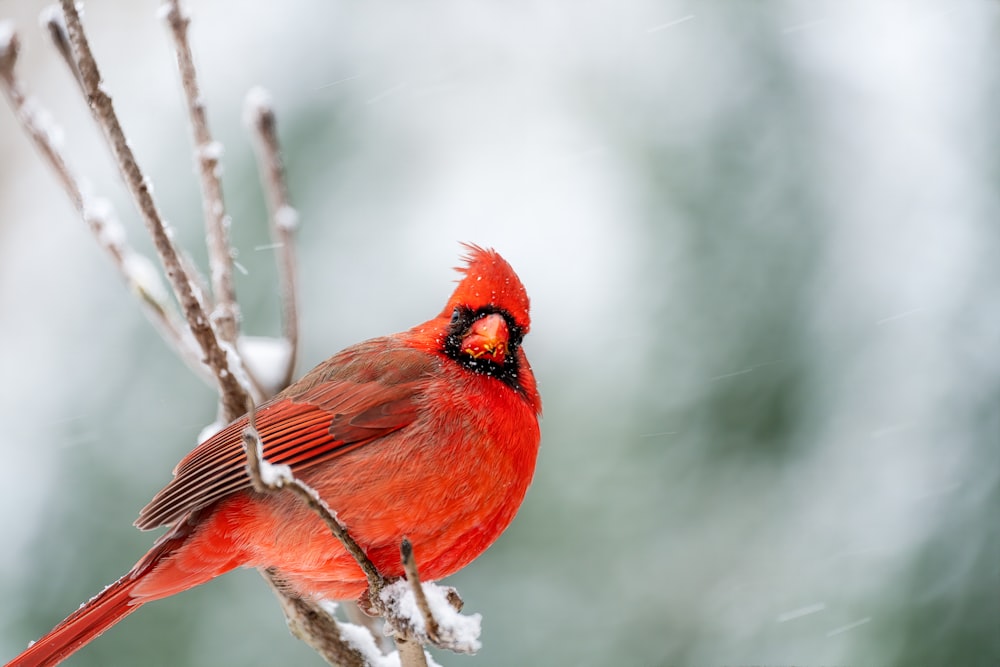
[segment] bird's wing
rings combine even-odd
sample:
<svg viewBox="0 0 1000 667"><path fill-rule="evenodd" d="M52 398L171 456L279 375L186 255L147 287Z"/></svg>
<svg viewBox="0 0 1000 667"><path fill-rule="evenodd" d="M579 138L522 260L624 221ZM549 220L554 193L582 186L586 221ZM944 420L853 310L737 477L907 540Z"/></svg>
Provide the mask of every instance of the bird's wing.
<svg viewBox="0 0 1000 667"><path fill-rule="evenodd" d="M255 423L262 442L264 458L271 464L288 465L297 473L361 447L412 423L417 415L418 397L436 361L433 355L387 344L383 338L344 351L256 410ZM249 420L245 415L199 445L180 462L174 471L175 477L140 513L135 525L143 530L172 524L192 512L236 491L250 487L242 436Z"/></svg>

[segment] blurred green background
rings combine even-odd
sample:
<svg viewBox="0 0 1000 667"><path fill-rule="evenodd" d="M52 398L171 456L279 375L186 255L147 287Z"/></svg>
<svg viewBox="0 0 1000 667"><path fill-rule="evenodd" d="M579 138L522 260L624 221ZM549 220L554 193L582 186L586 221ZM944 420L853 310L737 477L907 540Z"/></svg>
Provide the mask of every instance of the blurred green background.
<svg viewBox="0 0 1000 667"><path fill-rule="evenodd" d="M238 285L247 333L277 333L277 287L257 177L240 112L246 90L261 83L275 95L293 199L301 212L302 372L349 343L411 326L439 311L450 291L461 240L495 246L513 263L533 298L534 329L525 343L544 397L543 446L533 487L515 523L490 551L453 579L470 611L484 614L484 648L476 658L437 654L441 665L1000 665L1000 169L1000 5L993 0L773 1L337 2L198 0L191 34L213 129L226 148L224 184L241 268ZM9 658L131 566L154 539L130 524L214 414L213 394L168 354L4 107L0 113L0 448L5 468L0 491L0 657ZM85 20L128 135L180 240L202 261L199 199L173 57L154 2L87 2ZM323 664L287 632L279 609L256 573L241 571L141 610L68 661L69 666ZM96 193L112 198L135 246L150 248L83 105L36 22L44 1L0 0L0 16L16 20L24 43L22 74L64 129L64 149Z"/></svg>

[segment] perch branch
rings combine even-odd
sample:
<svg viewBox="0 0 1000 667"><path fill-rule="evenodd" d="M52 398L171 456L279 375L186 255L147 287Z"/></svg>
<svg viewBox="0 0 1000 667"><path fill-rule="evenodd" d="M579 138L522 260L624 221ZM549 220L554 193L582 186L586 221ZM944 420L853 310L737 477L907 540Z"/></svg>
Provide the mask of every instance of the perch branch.
<svg viewBox="0 0 1000 667"><path fill-rule="evenodd" d="M314 600L292 596L283 585L279 575L272 569L264 569L261 573L274 592L285 615L290 632L294 636L308 645L330 664L342 667L370 667L362 654L355 648L345 641L335 618Z"/></svg>
<svg viewBox="0 0 1000 667"><path fill-rule="evenodd" d="M153 201L148 181L139 168L113 107L112 100L103 88L100 73L86 37L74 0L60 0L70 41L88 103L111 148L122 175L152 238L171 286L203 355L204 361L212 371L217 381L225 420L230 421L243 414L247 393L230 366L227 353L220 344L189 277L184 270L178 253L172 242L171 235Z"/></svg>
<svg viewBox="0 0 1000 667"><path fill-rule="evenodd" d="M320 517L331 531L357 560L369 581L370 590L381 589L384 581L375 567L315 490L294 476L288 466L270 464L263 456L263 447L255 421L255 409L251 403L248 412L248 424L242 435L249 475L253 488L260 493L277 493L285 489L292 492ZM349 666L366 664L364 657L344 641L334 618L323 610L316 602L289 594L275 571L268 569L264 573L281 604L293 635L304 641L332 664Z"/></svg>
<svg viewBox="0 0 1000 667"><path fill-rule="evenodd" d="M260 493L274 493L284 489L291 491L322 519L332 533L355 559L365 575L371 589L379 590L385 585L385 580L371 561L330 508L314 489L294 476L289 466L269 464L263 456L263 446L255 422L255 414L252 406L248 413L248 425L243 432L243 441L246 452L249 475L253 488Z"/></svg>
<svg viewBox="0 0 1000 667"><path fill-rule="evenodd" d="M368 600L374 612L392 621L397 620L395 627L408 627L407 623L389 617L391 613L380 596L387 582L315 489L296 478L288 466L270 464L263 456L263 444L256 426L254 409L252 405L248 411L248 423L242 434L249 476L254 489L261 493L276 493L286 489L294 493L323 520L329 529L353 556L365 574L369 585ZM405 637L396 632L395 640L402 667L428 667L423 648L416 637ZM409 540L404 540L402 548L404 565L410 585L423 596ZM331 622L332 629L323 629L319 636L299 637L323 655L339 654L340 648L330 651L318 648L315 643L318 638L327 637L332 641L333 633L337 633L335 643L343 643L335 622ZM287 614L289 605L310 605L309 601L298 599L284 591L274 572L270 572L270 580ZM424 627L433 628L436 638L437 628L425 597L421 611L433 624ZM312 614L307 614L310 623L316 622Z"/></svg>
<svg viewBox="0 0 1000 667"><path fill-rule="evenodd" d="M160 12L169 26L173 40L195 146L195 155L199 173L208 248L211 284L215 302L212 319L220 339L234 346L239 332L239 312L233 281L231 249L228 232L229 219L226 214L220 178L222 145L213 140L208 124L205 105L199 87L193 56L187 34L191 18L181 9L179 0L165 0Z"/></svg>
<svg viewBox="0 0 1000 667"><path fill-rule="evenodd" d="M402 667L428 667L428 664L423 646L418 642L414 640L404 639L396 635L394 638Z"/></svg>
<svg viewBox="0 0 1000 667"><path fill-rule="evenodd" d="M273 244L277 252L276 258L281 291L283 335L289 346L289 352L284 372L284 385L291 381L296 361L299 340L295 250L293 239L298 223L298 213L291 205L277 136L275 115L270 95L261 88L255 88L248 94L245 104L244 120L254 135L258 165L270 212L270 226Z"/></svg>

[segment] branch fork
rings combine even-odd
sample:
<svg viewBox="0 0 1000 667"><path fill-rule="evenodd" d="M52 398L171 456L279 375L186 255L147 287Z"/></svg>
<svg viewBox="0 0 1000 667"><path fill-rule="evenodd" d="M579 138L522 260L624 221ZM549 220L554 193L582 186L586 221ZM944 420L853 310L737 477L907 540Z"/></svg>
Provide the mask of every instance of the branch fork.
<svg viewBox="0 0 1000 667"><path fill-rule="evenodd" d="M464 616L460 614L463 603L455 588L421 583L411 542L404 537L399 548L406 577L390 582L380 573L335 514L312 487L296 478L288 465L272 465L263 456L263 444L255 424L255 413L252 405L248 411L248 425L242 433L248 472L253 488L260 493L292 492L320 517L332 533L355 559L369 582L368 594L359 600L359 605L366 614L385 618L384 634L393 636L402 657L411 653L407 644L430 645L462 653L474 653L479 650L480 615ZM421 648L412 662L402 663L424 665Z"/></svg>

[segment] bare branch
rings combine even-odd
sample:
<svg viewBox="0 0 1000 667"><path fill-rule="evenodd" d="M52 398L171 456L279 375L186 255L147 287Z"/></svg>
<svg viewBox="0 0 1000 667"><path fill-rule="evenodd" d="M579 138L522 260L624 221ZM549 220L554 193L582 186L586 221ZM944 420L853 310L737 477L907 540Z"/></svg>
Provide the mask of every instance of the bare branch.
<svg viewBox="0 0 1000 667"><path fill-rule="evenodd" d="M126 184L133 197L150 233L167 276L193 335L204 355L204 362L212 369L218 384L225 418L230 421L242 415L248 394L232 370L226 353L220 344L202 305L182 264L169 232L153 201L148 181L141 171L125 137L110 97L103 88L99 71L83 29L74 0L60 0L75 58L90 108L110 145Z"/></svg>
<svg viewBox="0 0 1000 667"><path fill-rule="evenodd" d="M17 119L32 142L56 177L73 206L88 225L100 246L106 251L128 287L139 299L143 312L165 340L191 369L205 379L210 379L210 375L200 361L198 352L192 341L185 337L185 328L160 281L159 275L148 258L134 250L128 242L109 201L86 195L78 179L68 165L59 147L57 138L59 131L48 119L49 115L35 100L27 95L16 73L19 44L17 33L11 32L0 52L0 83ZM61 26L62 22L48 16L46 26Z"/></svg>
<svg viewBox="0 0 1000 667"><path fill-rule="evenodd" d="M200 91L192 53L187 35L190 18L181 8L178 0L165 0L160 11L170 28L194 138L196 160L199 173L208 246L211 283L216 306L211 316L219 338L235 346L239 331L239 312L233 281L231 252L228 231L229 220L226 215L219 173L223 146L213 139L208 126L206 110Z"/></svg>
<svg viewBox="0 0 1000 667"><path fill-rule="evenodd" d="M244 122L253 130L259 170L269 206L272 238L277 254L278 271L281 287L283 334L290 347L285 373L285 384L291 381L296 362L298 346L298 317L295 250L293 242L294 232L298 224L298 213L290 204L284 168L280 155L280 147L277 136L275 116L270 96L263 88L255 88L246 96Z"/></svg>
<svg viewBox="0 0 1000 667"><path fill-rule="evenodd" d="M83 196L77 180L71 173L52 136L54 129L44 118L48 115L40 110L34 100L28 98L16 74L16 65L20 50L20 38L9 22L4 22L0 27L0 55L0 81L15 115L38 150L53 169L57 178L76 209L83 212Z"/></svg>
<svg viewBox="0 0 1000 667"><path fill-rule="evenodd" d="M71 72L80 89L84 91L82 79L74 57L62 13L56 5L50 5L43 10L40 16L40 21L47 30L52 41L64 63Z"/></svg>

